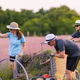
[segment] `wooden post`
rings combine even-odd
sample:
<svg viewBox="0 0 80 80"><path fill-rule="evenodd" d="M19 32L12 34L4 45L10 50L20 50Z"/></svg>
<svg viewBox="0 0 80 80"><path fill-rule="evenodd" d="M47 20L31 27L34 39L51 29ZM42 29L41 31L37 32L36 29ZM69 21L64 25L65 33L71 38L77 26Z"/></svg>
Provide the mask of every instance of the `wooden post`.
<svg viewBox="0 0 80 80"><path fill-rule="evenodd" d="M27 37L29 37L29 30L27 33Z"/></svg>

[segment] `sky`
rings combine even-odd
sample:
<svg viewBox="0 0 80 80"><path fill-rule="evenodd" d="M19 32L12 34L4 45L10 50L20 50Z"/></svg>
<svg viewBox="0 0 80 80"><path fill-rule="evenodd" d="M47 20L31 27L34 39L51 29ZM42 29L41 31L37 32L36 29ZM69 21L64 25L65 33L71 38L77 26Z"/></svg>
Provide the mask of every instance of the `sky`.
<svg viewBox="0 0 80 80"><path fill-rule="evenodd" d="M65 5L71 9L71 10L75 10L76 12L80 14L80 0L0 0L0 6L1 6L3 10L9 9L12 10L21 11L21 9L32 10L34 11L32 12L38 12L39 10L39 9L43 8L44 10L48 10L52 7L59 7L63 5Z"/></svg>

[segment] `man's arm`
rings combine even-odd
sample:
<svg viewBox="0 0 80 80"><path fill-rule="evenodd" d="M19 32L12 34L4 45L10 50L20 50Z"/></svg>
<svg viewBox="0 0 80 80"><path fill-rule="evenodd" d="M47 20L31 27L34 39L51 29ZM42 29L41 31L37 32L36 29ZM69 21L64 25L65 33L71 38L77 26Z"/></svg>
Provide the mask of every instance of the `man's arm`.
<svg viewBox="0 0 80 80"><path fill-rule="evenodd" d="M58 57L59 58L65 58L65 49L64 51L60 51L62 52L58 51L56 52L54 56Z"/></svg>
<svg viewBox="0 0 80 80"><path fill-rule="evenodd" d="M73 37L69 36L71 37L66 38L66 39L74 41L75 42L80 42L80 37L74 40L73 39Z"/></svg>
<svg viewBox="0 0 80 80"><path fill-rule="evenodd" d="M53 55L57 57L60 58L65 58L65 50L61 52L60 51L56 51L55 55ZM39 64L43 64L51 62L50 61L50 59L49 59L44 62ZM51 54L52 56L53 54L54 53Z"/></svg>
<svg viewBox="0 0 80 80"><path fill-rule="evenodd" d="M73 40L76 42L80 42L80 38L75 39L77 40Z"/></svg>
<svg viewBox="0 0 80 80"><path fill-rule="evenodd" d="M65 38L65 39L70 40L72 40L74 38L70 36L70 37Z"/></svg>
<svg viewBox="0 0 80 80"><path fill-rule="evenodd" d="M36 68L38 68L38 66L43 64L50 63L50 59L49 59L44 62L40 63L36 65Z"/></svg>
<svg viewBox="0 0 80 80"><path fill-rule="evenodd" d="M76 42L80 42L80 38L78 38L75 40L73 40L74 38L70 36L71 37L69 37L65 39L70 40L76 43Z"/></svg>

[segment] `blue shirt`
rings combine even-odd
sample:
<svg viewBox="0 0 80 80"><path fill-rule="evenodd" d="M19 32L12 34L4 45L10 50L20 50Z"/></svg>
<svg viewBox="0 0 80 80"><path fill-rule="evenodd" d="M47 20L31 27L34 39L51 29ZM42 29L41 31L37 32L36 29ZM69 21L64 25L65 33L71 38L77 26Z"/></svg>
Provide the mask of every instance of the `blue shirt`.
<svg viewBox="0 0 80 80"><path fill-rule="evenodd" d="M18 54L21 52L22 48L21 50L22 43L26 42L25 41L25 39L23 35L22 35L21 39L18 40L18 37L13 35L13 33L8 32L7 35L8 33L9 41L9 46L8 55L13 56L19 55Z"/></svg>
<svg viewBox="0 0 80 80"><path fill-rule="evenodd" d="M60 52L65 50L65 54L69 55L67 56L70 57L75 57L80 56L80 50L78 46L76 46L78 45L73 42L68 40L61 39L57 39L56 42L56 46L55 47L56 51L60 50Z"/></svg>
<svg viewBox="0 0 80 80"><path fill-rule="evenodd" d="M71 37L75 38L79 38L80 36L80 35L79 31L74 32L71 36Z"/></svg>

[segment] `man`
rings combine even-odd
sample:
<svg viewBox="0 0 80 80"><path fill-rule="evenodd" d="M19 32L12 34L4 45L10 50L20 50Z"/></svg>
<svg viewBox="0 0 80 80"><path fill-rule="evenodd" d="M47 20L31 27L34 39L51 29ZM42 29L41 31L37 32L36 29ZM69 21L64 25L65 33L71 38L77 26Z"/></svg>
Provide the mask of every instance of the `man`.
<svg viewBox="0 0 80 80"><path fill-rule="evenodd" d="M67 80L73 80L72 76L71 72L72 74L72 70L73 72L76 68L80 58L80 50L78 46L73 42L69 40L59 39L56 38L58 37L53 34L48 34L47 36L46 34L45 41L46 39L45 43L46 43L50 46L54 46L56 50L56 53L55 51L54 56L55 56L59 58L65 58L65 54L69 55L67 57L66 70L65 69ZM51 60L47 60L46 63L50 61ZM52 53L51 55L53 55Z"/></svg>
<svg viewBox="0 0 80 80"><path fill-rule="evenodd" d="M80 42L80 20L76 20L75 24L73 26L75 27L76 31L77 32L74 32L71 36L66 39L70 40L74 40L72 39L77 38L77 39L73 41L75 42Z"/></svg>

